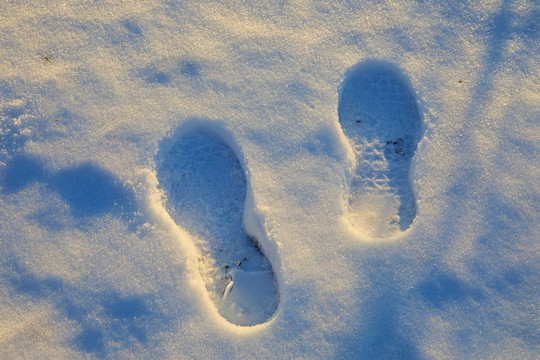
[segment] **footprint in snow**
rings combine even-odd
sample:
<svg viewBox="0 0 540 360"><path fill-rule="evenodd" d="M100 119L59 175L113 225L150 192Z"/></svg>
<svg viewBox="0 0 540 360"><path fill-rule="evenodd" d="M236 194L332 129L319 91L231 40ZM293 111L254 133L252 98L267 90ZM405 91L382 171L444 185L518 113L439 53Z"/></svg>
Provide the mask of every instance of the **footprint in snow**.
<svg viewBox="0 0 540 360"><path fill-rule="evenodd" d="M356 159L356 167L349 185L347 218L356 229L372 238L387 238L398 234L409 228L416 216L417 208L409 177L409 172L412 158L422 135L422 122L412 88L408 80L396 66L382 61L369 60L358 64L349 70L341 88L338 109L339 120L342 130L352 145Z"/></svg>
<svg viewBox="0 0 540 360"><path fill-rule="evenodd" d="M166 195L168 211L175 222L196 236L201 256L199 260L199 270L205 281L206 288L218 311L227 321L238 325L249 326L266 322L277 310L278 296L276 281L271 265L258 246L257 239L247 234L243 225L243 215L247 189L246 174L237 156L209 122L199 121L192 122L186 128L182 127L171 137L163 141L157 155L157 175L159 183Z"/></svg>

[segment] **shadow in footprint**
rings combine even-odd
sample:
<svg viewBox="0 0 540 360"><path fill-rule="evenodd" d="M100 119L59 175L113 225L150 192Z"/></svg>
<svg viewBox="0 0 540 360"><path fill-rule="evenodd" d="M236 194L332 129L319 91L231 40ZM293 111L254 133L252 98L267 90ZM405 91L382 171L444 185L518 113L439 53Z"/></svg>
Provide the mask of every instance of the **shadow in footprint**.
<svg viewBox="0 0 540 360"><path fill-rule="evenodd" d="M356 168L349 187L349 202L348 217L353 226L368 236L378 238L390 237L409 228L416 215L416 203L409 179L410 164L418 143L422 135L422 122L411 85L408 80L396 66L383 61L370 60L359 63L349 70L341 87L338 111L340 125L344 133L352 144L356 158Z"/></svg>
<svg viewBox="0 0 540 360"><path fill-rule="evenodd" d="M235 153L223 140L212 122L200 120L192 120L187 122L172 137L164 140L157 155L157 177L166 194L169 212L174 221L202 240L199 246L202 256L199 263L199 269L206 282L206 287L219 313L229 322L239 325L255 325L268 320L274 313L277 307L278 297L276 282L271 265L258 247L256 239L247 235L243 225L244 204L246 197L247 185L245 172Z"/></svg>

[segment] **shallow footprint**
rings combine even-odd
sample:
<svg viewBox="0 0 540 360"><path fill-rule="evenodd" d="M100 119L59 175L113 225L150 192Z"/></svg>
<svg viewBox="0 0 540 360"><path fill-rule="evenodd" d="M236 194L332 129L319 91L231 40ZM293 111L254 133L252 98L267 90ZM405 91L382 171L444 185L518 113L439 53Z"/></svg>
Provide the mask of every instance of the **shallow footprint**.
<svg viewBox="0 0 540 360"><path fill-rule="evenodd" d="M245 172L234 152L211 127L204 122L185 131L180 130L172 137L163 141L157 156L157 175L160 186L164 189L167 199L167 206L171 216L177 224L181 225L200 240L198 244L201 254L199 261L199 270L206 283L206 288L218 311L225 319L234 324L248 326L262 323L269 319L277 309L278 295L275 277L270 263L260 250L256 239L246 234L243 224L243 215L247 186Z"/></svg>
<svg viewBox="0 0 540 360"><path fill-rule="evenodd" d="M417 209L409 178L410 163L422 134L422 122L413 92L408 80L397 67L387 62L370 60L358 64L349 70L342 85L338 109L339 121L344 133L353 145L357 163L349 189L349 202L348 217L352 225L361 232L373 238L385 238L394 236L409 228L415 218Z"/></svg>

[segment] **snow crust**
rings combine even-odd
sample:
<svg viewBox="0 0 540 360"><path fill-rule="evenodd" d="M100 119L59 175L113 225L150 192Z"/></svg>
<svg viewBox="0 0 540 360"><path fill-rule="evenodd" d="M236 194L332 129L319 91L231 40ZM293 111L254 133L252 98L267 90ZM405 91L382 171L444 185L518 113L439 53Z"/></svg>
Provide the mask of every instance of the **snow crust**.
<svg viewBox="0 0 540 360"><path fill-rule="evenodd" d="M0 2L0 359L535 359L540 356L538 332L538 254L540 194L539 142L540 84L538 5L533 0L456 2L438 1L184 1L5 1ZM220 315L208 293L197 262L201 252L197 235L172 215L156 169L162 142L194 119L211 119L213 129L236 155L246 175L243 227L257 238L278 282L279 303L273 316L254 326L235 325ZM423 129L407 173L417 212L409 227L398 236L369 236L351 223L347 210L351 176L357 167L358 155L341 125L338 110L340 92L352 68L367 61L384 61L398 68L414 94Z"/></svg>

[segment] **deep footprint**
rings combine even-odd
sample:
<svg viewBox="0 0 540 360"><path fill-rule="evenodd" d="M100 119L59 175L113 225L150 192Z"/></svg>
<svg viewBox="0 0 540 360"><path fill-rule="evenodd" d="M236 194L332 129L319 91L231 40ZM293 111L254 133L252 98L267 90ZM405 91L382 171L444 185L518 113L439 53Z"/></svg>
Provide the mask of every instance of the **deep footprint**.
<svg viewBox="0 0 540 360"><path fill-rule="evenodd" d="M199 261L199 270L206 283L206 288L218 311L226 320L234 324L247 326L259 324L268 320L277 309L278 295L276 280L270 263L258 247L256 239L246 234L243 224L243 215L247 186L245 172L233 150L215 133L206 125L200 125L185 132L180 131L171 138L164 140L157 155L157 176L160 184L165 192L168 210L173 220L201 240L198 244L201 254Z"/></svg>
<svg viewBox="0 0 540 360"><path fill-rule="evenodd" d="M409 177L409 172L412 158L422 135L422 122L412 88L408 80L396 66L385 62L372 60L359 63L349 70L342 85L338 109L339 121L344 133L353 146L356 158L356 168L349 189L349 201L348 217L352 225L364 234L374 238L385 238L394 236L408 229L416 216L417 208Z"/></svg>

